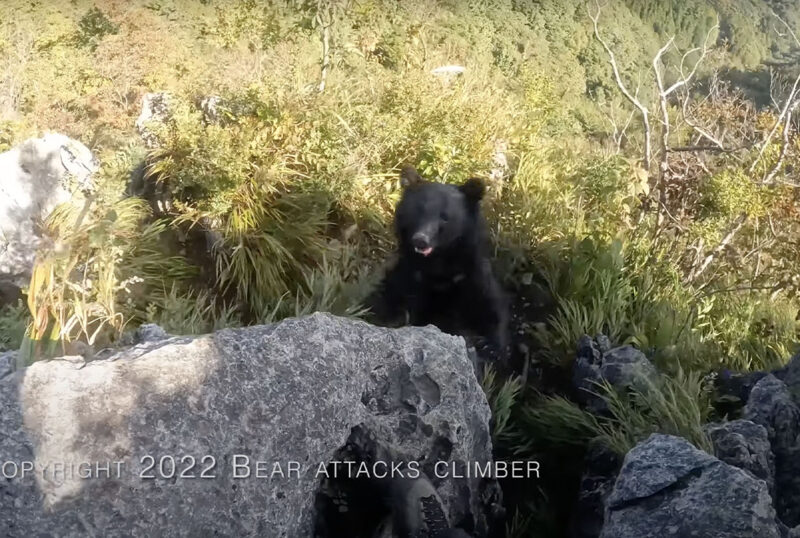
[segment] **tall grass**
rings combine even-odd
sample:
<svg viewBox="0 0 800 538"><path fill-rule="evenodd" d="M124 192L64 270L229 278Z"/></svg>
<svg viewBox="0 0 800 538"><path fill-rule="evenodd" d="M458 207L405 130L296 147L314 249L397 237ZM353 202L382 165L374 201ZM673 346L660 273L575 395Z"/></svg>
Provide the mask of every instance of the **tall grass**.
<svg viewBox="0 0 800 538"><path fill-rule="evenodd" d="M594 441L599 441L622 457L639 442L656 432L684 437L701 449L712 453L711 444L703 429L711 410L710 401L710 388L699 373L678 371L675 376L663 376L656 382L648 381L647 386L621 392L607 384L599 384L596 393L607 404L608 414L603 416L594 415L563 396L540 396L524 406L520 413L517 449L519 453L535 453L544 447L585 446Z"/></svg>

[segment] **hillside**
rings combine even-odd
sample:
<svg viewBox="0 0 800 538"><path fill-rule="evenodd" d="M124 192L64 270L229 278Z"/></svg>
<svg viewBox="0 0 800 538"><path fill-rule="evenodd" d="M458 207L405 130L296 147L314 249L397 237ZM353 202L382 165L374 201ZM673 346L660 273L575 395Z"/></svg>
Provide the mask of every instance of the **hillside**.
<svg viewBox="0 0 800 538"><path fill-rule="evenodd" d="M494 262L513 299L514 361L510 372L489 371L483 384L495 412L494 442L498 455L524 455L565 471L521 492L509 491L509 536L560 536L570 518L585 453L597 439L621 455L654 432L682 435L704 449L703 423L724 416L711 386L721 371L764 371L783 366L796 349L800 334L800 139L797 135L798 80L800 5L790 0L609 1L601 5L576 0L412 1L107 0L62 2L9 0L0 4L0 152L52 130L85 143L102 165L85 204L62 207L41 224L45 236L29 288L0 309L0 350L22 348L29 361L60 353L77 342L94 351L117 344L127 332L145 322L157 323L171 334L197 334L321 311L370 319L362 306L393 251L392 212L399 195L398 172L408 162L432 180L455 184L475 175L489 179L489 193L483 203L495 245ZM577 343L584 334L638 347L664 376L657 403L606 391L611 415L597 422L569 389ZM151 124L136 123L152 94L165 98L167 112ZM434 68L463 66L462 75L434 75ZM612 50L627 99L614 75L607 50ZM654 67L654 56L672 40Z"/></svg>

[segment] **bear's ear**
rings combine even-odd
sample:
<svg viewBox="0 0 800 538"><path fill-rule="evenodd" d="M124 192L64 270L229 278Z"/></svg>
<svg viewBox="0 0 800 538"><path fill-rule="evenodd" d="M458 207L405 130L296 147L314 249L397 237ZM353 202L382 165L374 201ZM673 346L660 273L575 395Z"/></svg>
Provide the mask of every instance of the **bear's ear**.
<svg viewBox="0 0 800 538"><path fill-rule="evenodd" d="M486 187L484 181L478 178L469 178L466 182L459 186L459 190L466 196L467 200L473 203L478 203L483 197L486 191Z"/></svg>
<svg viewBox="0 0 800 538"><path fill-rule="evenodd" d="M400 178L401 186L404 188L421 183L424 181L413 166L409 165L404 165L401 171Z"/></svg>

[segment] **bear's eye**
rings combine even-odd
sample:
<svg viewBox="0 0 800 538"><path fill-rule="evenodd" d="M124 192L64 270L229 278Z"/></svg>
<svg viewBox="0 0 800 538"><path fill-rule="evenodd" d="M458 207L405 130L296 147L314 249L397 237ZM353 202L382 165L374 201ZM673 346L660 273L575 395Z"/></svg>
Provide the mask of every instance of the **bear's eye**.
<svg viewBox="0 0 800 538"><path fill-rule="evenodd" d="M443 222L448 222L448 216L446 213L442 212L441 214L440 212L440 220Z"/></svg>

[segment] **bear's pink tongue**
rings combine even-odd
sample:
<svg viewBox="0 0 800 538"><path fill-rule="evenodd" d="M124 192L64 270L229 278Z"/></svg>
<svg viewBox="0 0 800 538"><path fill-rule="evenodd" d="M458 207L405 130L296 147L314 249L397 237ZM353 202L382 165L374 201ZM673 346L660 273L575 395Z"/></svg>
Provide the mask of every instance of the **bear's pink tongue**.
<svg viewBox="0 0 800 538"><path fill-rule="evenodd" d="M420 249L416 249L416 251L424 256L429 256L433 251L433 247L425 247L427 248Z"/></svg>

